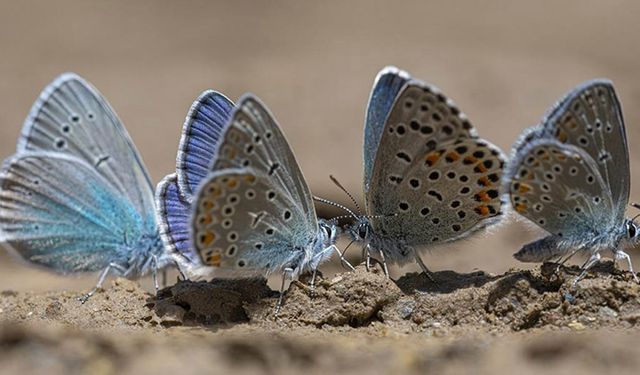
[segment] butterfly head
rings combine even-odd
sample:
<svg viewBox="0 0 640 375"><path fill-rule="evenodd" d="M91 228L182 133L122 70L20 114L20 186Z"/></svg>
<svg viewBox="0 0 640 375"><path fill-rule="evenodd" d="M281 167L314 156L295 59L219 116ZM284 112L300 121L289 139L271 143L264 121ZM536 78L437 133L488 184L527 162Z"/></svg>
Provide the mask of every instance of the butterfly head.
<svg viewBox="0 0 640 375"><path fill-rule="evenodd" d="M634 245L640 242L640 228L638 224L632 219L626 219L624 224L625 228L625 235L624 239Z"/></svg>
<svg viewBox="0 0 640 375"><path fill-rule="evenodd" d="M309 265L311 269L317 269L318 266L332 255L335 250L335 245L337 238L340 233L340 228L332 221L321 219L318 220L319 229L312 256Z"/></svg>
<svg viewBox="0 0 640 375"><path fill-rule="evenodd" d="M320 230L319 236L321 240L320 243L326 247L334 245L341 230L334 222L328 220L321 219L320 218L318 222Z"/></svg>

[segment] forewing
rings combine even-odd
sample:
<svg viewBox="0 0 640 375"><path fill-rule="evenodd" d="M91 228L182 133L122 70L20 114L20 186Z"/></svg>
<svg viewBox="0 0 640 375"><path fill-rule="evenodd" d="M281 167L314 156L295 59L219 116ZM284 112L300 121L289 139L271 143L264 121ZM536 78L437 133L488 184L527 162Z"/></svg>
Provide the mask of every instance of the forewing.
<svg viewBox="0 0 640 375"><path fill-rule="evenodd" d="M549 232L561 237L587 236L591 233L600 233L615 224L616 218L611 215L615 203L606 192L606 184L595 161L582 149L551 139L534 140L519 152L518 157L513 160L514 165L507 176L509 193L512 206L519 213Z"/></svg>
<svg viewBox="0 0 640 375"><path fill-rule="evenodd" d="M123 196L128 198L130 203L141 213L145 215L148 227L155 226L153 202L153 191L150 179L140 157L124 127L105 99L87 82L75 74L65 72L45 88L33 106L24 124L17 148L17 152L56 152L74 156L85 161L104 177L109 185Z"/></svg>
<svg viewBox="0 0 640 375"><path fill-rule="evenodd" d="M110 262L127 261L126 247L137 243L143 236L152 234L146 231L145 220L132 205L86 162L75 157L50 153L23 153L7 161L0 176L0 230L2 241L23 258L33 263L51 268L61 273L99 270L107 266Z"/></svg>
<svg viewBox="0 0 640 375"><path fill-rule="evenodd" d="M218 154L211 167L212 172L229 168L250 168L257 174L269 180L265 183L284 193L290 201L296 203L290 207L299 216L307 218L303 222L307 227L309 232L318 230L317 220L311 194L291 149L275 120L268 110L257 98L250 94L246 94L239 101L224 135L223 140L218 150Z"/></svg>
<svg viewBox="0 0 640 375"><path fill-rule="evenodd" d="M308 230L307 220L303 213L295 208L298 204L287 192L272 184L272 178L250 168L217 170L204 180L193 206L192 229L192 240L204 263L218 268L222 271L219 275L236 277L281 271L286 266L294 267L307 257L305 250L316 237L316 232Z"/></svg>
<svg viewBox="0 0 640 375"><path fill-rule="evenodd" d="M369 190L372 168L383 131L386 119L398 94L410 77L408 73L392 66L389 66L382 69L378 74L376 78L370 95L366 112L364 135L363 162L364 160L364 187L366 193Z"/></svg>
<svg viewBox="0 0 640 375"><path fill-rule="evenodd" d="M194 103L188 113L183 127L181 139L177 156L177 179L181 194L183 199L190 200L197 190L198 183L209 173L210 165L215 156L225 128L228 124L231 113L234 107L233 103L223 95L211 90L202 93Z"/></svg>
<svg viewBox="0 0 640 375"><path fill-rule="evenodd" d="M368 214L375 216L371 221L375 230L385 236L414 245L448 241L465 236L493 222L501 213L499 187L504 165L504 157L499 149L488 142L478 138L471 124L457 108L454 103L435 88L414 80L405 86L397 98L386 122L376 157L371 186L367 199Z"/></svg>
<svg viewBox="0 0 640 375"><path fill-rule="evenodd" d="M630 178L628 149L621 107L611 82L606 80L593 80L580 85L565 97L549 114L543 122L544 138L556 138L561 143L569 144L584 150L596 163L597 168L605 183L603 191L610 192L618 215L621 221L629 198Z"/></svg>

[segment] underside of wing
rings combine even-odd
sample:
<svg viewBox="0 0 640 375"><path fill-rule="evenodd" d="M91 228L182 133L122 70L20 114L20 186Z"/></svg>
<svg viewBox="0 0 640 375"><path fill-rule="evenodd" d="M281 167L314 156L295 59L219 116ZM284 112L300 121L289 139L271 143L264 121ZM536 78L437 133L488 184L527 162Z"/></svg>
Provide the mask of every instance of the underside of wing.
<svg viewBox="0 0 640 375"><path fill-rule="evenodd" d="M296 268L309 256L307 249L315 238L317 230L310 231L302 213L292 209L296 204L287 193L272 185L268 177L247 168L243 169L227 169L213 172L203 183L194 204L194 211L192 219L192 240L204 263L219 268L222 277L226 274L235 277L276 272L281 272L286 267Z"/></svg>
<svg viewBox="0 0 640 375"><path fill-rule="evenodd" d="M449 241L463 237L496 221L502 213L499 188L504 166L505 157L497 147L478 137L472 125L454 103L436 88L412 79L400 92L387 119L376 157L370 188L367 197L367 213L375 216L371 221L374 229L379 236L412 245L425 245Z"/></svg>
<svg viewBox="0 0 640 375"><path fill-rule="evenodd" d="M79 76L71 73L66 73L61 75L45 88L33 106L24 124L17 148L18 153L27 152L54 152L73 156L83 160L101 174L112 187L122 195L127 197L140 213L148 213L153 219L153 191L149 176L137 151L124 127L108 103L97 90Z"/></svg>
<svg viewBox="0 0 640 375"><path fill-rule="evenodd" d="M296 203L290 206L296 214L306 218L303 222L307 225L309 231L315 230L317 226L317 219L311 193L289 145L286 139L269 110L254 96L246 93L239 101L235 110L232 115L229 126L225 132L216 157L210 170L215 171L231 168L249 168L268 180L267 184L286 193L288 199Z"/></svg>
<svg viewBox="0 0 640 375"><path fill-rule="evenodd" d="M540 131L545 138L553 138L561 143L574 146L582 150L592 158L614 202L618 206L618 210L626 208L629 198L630 178L628 149L624 124L621 107L612 83L607 80L592 80L579 86L573 90L551 110L542 123Z"/></svg>
<svg viewBox="0 0 640 375"><path fill-rule="evenodd" d="M508 186L511 204L516 211L549 232L557 236L564 237L597 235L611 228L618 219L611 196L607 192L607 185L600 173L596 163L589 154L578 148L567 144L563 144L553 139L540 139L532 142L519 152L519 157L513 160L513 166L507 176Z"/></svg>
<svg viewBox="0 0 640 375"><path fill-rule="evenodd" d="M13 158L6 163L0 176L0 229L2 241L27 261L64 273L101 270L111 262L125 264L128 260L128 249L136 248L138 244L145 242L145 238L154 234L134 207L115 190L89 164L77 158L60 154L42 153L24 153Z"/></svg>
<svg viewBox="0 0 640 375"><path fill-rule="evenodd" d="M377 75L370 95L366 112L364 135L363 159L364 165L364 184L365 192L368 191L372 168L383 131L386 119L398 94L402 88L410 79L410 75L406 72L392 66L389 66L382 69Z"/></svg>

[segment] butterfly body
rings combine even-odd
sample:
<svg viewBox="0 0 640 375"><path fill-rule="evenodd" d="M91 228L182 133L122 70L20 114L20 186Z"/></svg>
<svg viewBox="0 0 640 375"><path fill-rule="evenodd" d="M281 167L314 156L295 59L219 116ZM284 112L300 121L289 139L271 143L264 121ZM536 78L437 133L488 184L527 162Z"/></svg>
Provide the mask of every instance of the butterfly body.
<svg viewBox="0 0 640 375"><path fill-rule="evenodd" d="M497 147L478 137L465 115L439 89L412 78L407 73L389 66L378 73L371 96L365 123L364 170L364 184L366 211L348 230L352 237L378 252L386 259L394 263L404 264L414 259L422 264L418 254L420 250L465 237L497 221L502 213L500 195L498 190L505 158Z"/></svg>
<svg viewBox="0 0 640 375"><path fill-rule="evenodd" d="M548 237L524 246L515 256L518 260L534 262L546 261L572 255L580 251L590 252L591 256L585 267L585 271L597 261L603 251L611 251L615 259L624 259L631 263L624 249L638 243L638 224L624 216L629 197L629 183L630 179L627 143L621 107L611 82L606 80L593 80L579 85L554 106L544 118L540 125L527 130L513 148L511 163L505 175L505 189L508 193L513 210L552 234Z"/></svg>
<svg viewBox="0 0 640 375"><path fill-rule="evenodd" d="M122 124L104 98L86 81L74 74L68 73L60 76L45 88L34 105L23 127L15 155L6 161L0 174L0 238L5 246L26 261L65 274L103 270L98 287L110 271L133 279L170 264L160 240L154 215L153 192L148 175L139 155Z"/></svg>

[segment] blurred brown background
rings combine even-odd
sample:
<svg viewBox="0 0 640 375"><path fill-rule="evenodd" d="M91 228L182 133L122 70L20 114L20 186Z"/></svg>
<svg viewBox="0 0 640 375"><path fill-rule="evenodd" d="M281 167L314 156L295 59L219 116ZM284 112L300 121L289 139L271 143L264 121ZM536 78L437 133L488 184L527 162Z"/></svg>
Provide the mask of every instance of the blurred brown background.
<svg viewBox="0 0 640 375"><path fill-rule="evenodd" d="M4 158L12 154L21 125L33 101L48 82L62 71L75 71L89 80L108 98L130 132L155 182L175 168L175 154L183 119L193 99L204 89L215 88L234 100L247 90L258 94L274 112L295 151L310 186L315 194L346 203L346 198L330 182L327 175L334 174L352 193L361 196L361 153L364 110L374 76L381 67L392 64L407 70L414 76L437 85L455 101L477 127L481 135L507 150L525 127L535 124L550 105L572 87L589 78L608 77L615 82L624 106L631 151L633 198L640 195L640 153L633 147L640 131L640 68L639 63L640 3L632 1L548 1L526 2L500 1L400 1L306 1L109 1L0 1L0 154ZM424 258L434 270L451 269L464 273L475 268L498 273L518 264L510 257L523 243L536 237L537 232L520 223L507 223L486 234L432 252ZM95 277L68 280L22 266L3 255L0 267L0 288L37 290L70 287L77 289L93 284Z"/></svg>

